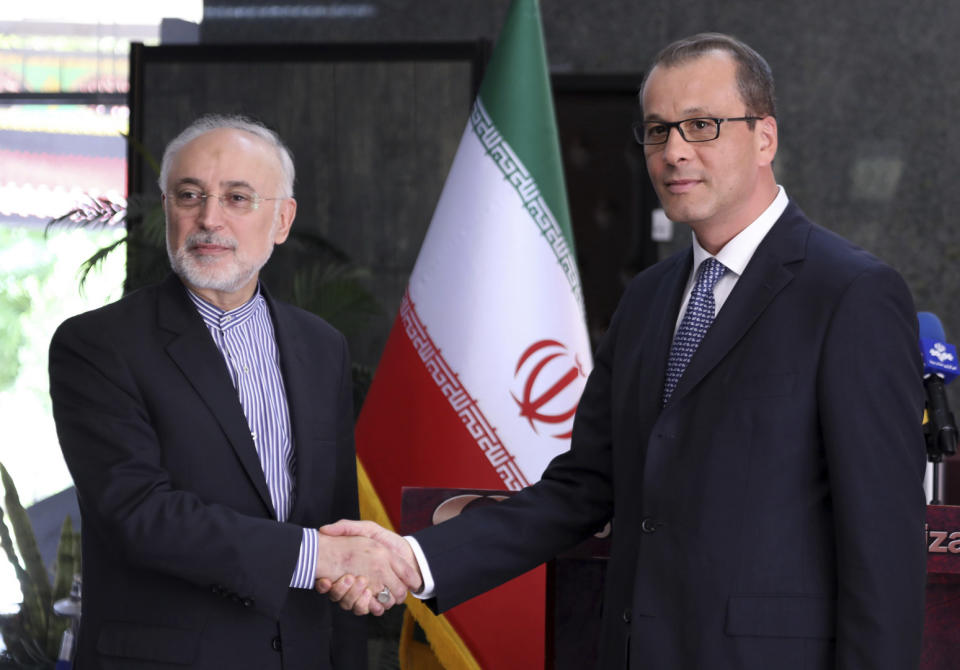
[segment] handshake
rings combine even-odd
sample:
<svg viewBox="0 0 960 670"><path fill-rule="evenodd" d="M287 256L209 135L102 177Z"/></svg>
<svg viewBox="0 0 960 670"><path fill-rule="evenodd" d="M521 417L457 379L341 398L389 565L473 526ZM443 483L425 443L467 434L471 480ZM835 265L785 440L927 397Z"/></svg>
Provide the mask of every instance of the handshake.
<svg viewBox="0 0 960 670"><path fill-rule="evenodd" d="M378 617L395 604L404 600L407 591L419 591L422 586L422 578L412 548L404 538L370 521L342 520L319 528L318 534L318 554L315 587L319 593L328 595L332 601L357 615L372 614Z"/></svg>

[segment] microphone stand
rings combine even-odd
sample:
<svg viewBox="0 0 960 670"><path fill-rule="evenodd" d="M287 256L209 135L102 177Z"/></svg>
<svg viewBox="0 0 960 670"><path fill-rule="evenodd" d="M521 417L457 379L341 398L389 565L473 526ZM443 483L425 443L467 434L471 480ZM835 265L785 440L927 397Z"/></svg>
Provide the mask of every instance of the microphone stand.
<svg viewBox="0 0 960 670"><path fill-rule="evenodd" d="M927 391L927 408L924 425L924 430L928 459L933 464L932 497L930 504L943 505L941 494L943 486L944 474L942 467L944 457L953 455L957 452L958 431L954 416L947 404L943 378L936 374L931 374L923 381Z"/></svg>
<svg viewBox="0 0 960 670"><path fill-rule="evenodd" d="M932 490L931 499L929 504L934 505L942 505L941 492L943 487L944 473L942 466L942 455L933 455L928 452L928 461L933 464L932 477Z"/></svg>

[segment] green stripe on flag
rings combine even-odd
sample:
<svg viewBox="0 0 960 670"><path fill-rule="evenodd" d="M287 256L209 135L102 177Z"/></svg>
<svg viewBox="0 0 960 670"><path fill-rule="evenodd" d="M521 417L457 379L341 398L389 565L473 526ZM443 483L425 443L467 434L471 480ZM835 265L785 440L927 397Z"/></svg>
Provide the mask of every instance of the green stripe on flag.
<svg viewBox="0 0 960 670"><path fill-rule="evenodd" d="M583 313L585 307L577 264L570 236L564 233L559 221L553 212L539 185L523 162L503 137L478 98L475 103L470 118L470 125L484 148L486 154L500 170L504 177L514 188L533 224L537 226L543 239L548 243L568 281L575 299Z"/></svg>
<svg viewBox="0 0 960 670"><path fill-rule="evenodd" d="M485 74L478 96L497 129L531 174L565 238L570 254L575 261L574 244L565 187L542 28L537 0L514 0L511 6Z"/></svg>

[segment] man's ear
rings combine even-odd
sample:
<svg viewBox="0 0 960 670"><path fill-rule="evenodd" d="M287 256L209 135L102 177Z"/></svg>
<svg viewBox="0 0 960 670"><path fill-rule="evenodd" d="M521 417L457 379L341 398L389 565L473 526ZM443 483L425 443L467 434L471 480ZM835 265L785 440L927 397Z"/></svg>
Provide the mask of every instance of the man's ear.
<svg viewBox="0 0 960 670"><path fill-rule="evenodd" d="M755 122L757 123L755 135L758 145L758 151L763 164L771 164L776 154L778 146L778 128L776 119L772 116L767 116Z"/></svg>
<svg viewBox="0 0 960 670"><path fill-rule="evenodd" d="M274 244L282 244L287 238L296 214L297 204L295 198L287 198L281 202L277 216L279 217L279 223L274 238Z"/></svg>

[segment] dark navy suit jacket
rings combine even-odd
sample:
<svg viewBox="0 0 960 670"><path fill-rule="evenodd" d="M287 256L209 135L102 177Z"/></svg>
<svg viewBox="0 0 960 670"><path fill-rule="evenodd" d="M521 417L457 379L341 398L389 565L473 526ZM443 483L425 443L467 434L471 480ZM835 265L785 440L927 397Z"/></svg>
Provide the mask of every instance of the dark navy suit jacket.
<svg viewBox="0 0 960 670"><path fill-rule="evenodd" d="M898 274L869 254L812 223L791 203L756 251L664 409L660 405L666 361L692 256L689 250L647 269L630 284L600 347L577 414L570 451L555 458L539 482L502 504L474 511L416 534L436 579L436 608L445 610L549 558L614 519L613 543L603 596L601 667L661 670L908 670L919 666L925 582L923 397L916 316L909 291Z"/></svg>
<svg viewBox="0 0 960 670"><path fill-rule="evenodd" d="M349 358L344 337L316 316L267 297L273 320L290 410L296 461L295 499L288 523L277 522L249 429L223 358L178 278L172 275L162 283L136 292L111 305L67 320L54 335L50 353L51 398L61 446L76 486L82 516L83 572L83 608L77 670L96 668L348 668L365 667L365 622L341 611L315 592L288 588L301 544L301 528L358 516Z"/></svg>

